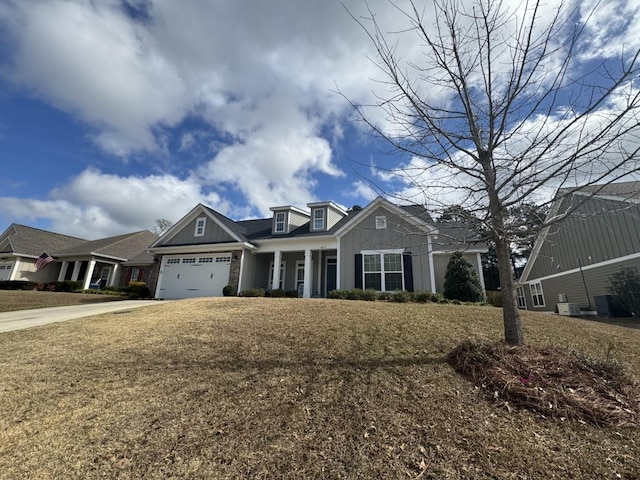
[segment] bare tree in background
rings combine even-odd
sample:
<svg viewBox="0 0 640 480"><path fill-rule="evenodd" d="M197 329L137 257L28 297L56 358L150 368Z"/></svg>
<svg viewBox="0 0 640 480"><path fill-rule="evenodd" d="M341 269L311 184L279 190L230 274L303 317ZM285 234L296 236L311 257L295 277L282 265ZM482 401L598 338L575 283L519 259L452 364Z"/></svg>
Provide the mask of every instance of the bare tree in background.
<svg viewBox="0 0 640 480"><path fill-rule="evenodd" d="M396 150L411 157L411 161L395 170L414 191L420 191L432 206L438 200L446 208L448 191L456 194L456 201L482 221L489 240L495 244L503 296L505 340L513 346L524 343L509 247L523 227L507 213L513 208L545 198L562 185L578 188L614 181L639 171L638 153L640 146L638 71L638 52L621 52L615 62L588 63L590 70L585 72L583 59L589 54L585 29L590 19L564 4L553 10L536 1L518 3L514 10L499 0L433 0L434 11L422 11L416 2L409 1L407 9L395 5L399 14L407 20L408 29L387 34L371 9L369 18L354 18L369 36L378 54L372 61L380 68L384 92L372 106L352 103L361 119ZM403 57L395 37L415 33L413 47L421 47L421 59L410 61ZM562 220L572 212L567 210L546 219L543 227Z"/></svg>
<svg viewBox="0 0 640 480"><path fill-rule="evenodd" d="M155 225L153 229L153 233L159 236L161 236L173 226L173 222L167 219L163 218L160 218L155 220Z"/></svg>

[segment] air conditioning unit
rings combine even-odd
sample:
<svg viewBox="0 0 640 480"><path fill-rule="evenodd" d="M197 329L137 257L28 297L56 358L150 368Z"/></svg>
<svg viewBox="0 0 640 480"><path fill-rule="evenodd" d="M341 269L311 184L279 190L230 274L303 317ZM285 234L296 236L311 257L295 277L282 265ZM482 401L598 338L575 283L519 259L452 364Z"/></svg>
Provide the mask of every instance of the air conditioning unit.
<svg viewBox="0 0 640 480"><path fill-rule="evenodd" d="M572 303L557 303L557 307L559 315L566 316L580 316L581 312L578 304Z"/></svg>

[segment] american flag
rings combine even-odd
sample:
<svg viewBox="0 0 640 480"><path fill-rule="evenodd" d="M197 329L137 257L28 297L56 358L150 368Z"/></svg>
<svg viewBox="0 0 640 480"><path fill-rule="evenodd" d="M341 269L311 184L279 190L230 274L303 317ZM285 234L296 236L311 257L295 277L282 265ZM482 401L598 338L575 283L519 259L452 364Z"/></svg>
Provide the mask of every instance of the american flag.
<svg viewBox="0 0 640 480"><path fill-rule="evenodd" d="M54 262L54 258L45 252L45 253L42 254L36 259L35 264L36 270L43 268L47 265L52 262Z"/></svg>

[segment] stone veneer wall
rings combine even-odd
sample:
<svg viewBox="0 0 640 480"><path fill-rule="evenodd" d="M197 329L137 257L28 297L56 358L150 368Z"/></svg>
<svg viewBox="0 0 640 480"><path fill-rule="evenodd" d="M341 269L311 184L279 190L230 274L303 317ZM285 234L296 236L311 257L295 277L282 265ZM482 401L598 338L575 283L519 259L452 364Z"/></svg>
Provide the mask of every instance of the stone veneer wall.
<svg viewBox="0 0 640 480"><path fill-rule="evenodd" d="M232 259L229 276L229 280L228 284L232 286L234 290L234 295L238 295L238 288L239 280L241 259L242 251L239 250L230 252Z"/></svg>

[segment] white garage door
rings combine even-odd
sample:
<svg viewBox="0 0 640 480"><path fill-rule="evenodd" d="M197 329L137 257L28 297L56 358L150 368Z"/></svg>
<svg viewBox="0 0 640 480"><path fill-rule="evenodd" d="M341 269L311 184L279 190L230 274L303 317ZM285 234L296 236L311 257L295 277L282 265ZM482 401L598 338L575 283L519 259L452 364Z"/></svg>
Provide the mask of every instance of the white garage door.
<svg viewBox="0 0 640 480"><path fill-rule="evenodd" d="M163 259L162 268L160 273L158 297L162 298L173 299L213 296L222 296L222 289L228 284L231 259L231 254L220 254L216 255L165 256Z"/></svg>
<svg viewBox="0 0 640 480"><path fill-rule="evenodd" d="M8 263L0 263L0 281L9 280L9 278L13 264L12 263L6 264Z"/></svg>

